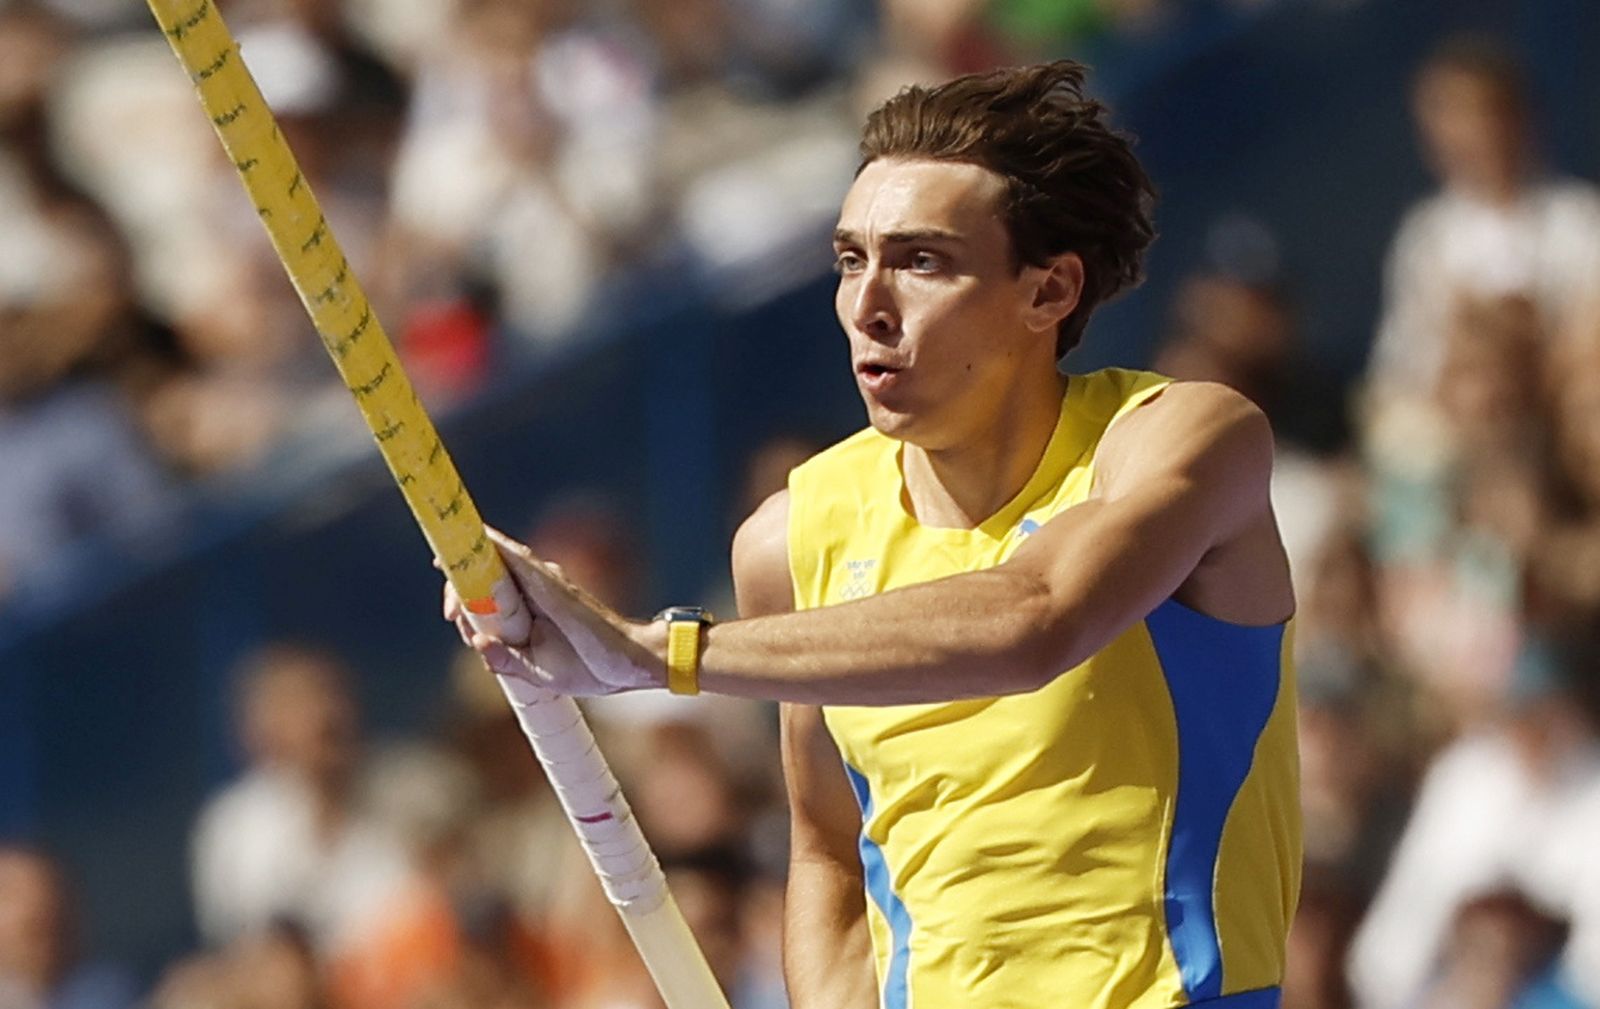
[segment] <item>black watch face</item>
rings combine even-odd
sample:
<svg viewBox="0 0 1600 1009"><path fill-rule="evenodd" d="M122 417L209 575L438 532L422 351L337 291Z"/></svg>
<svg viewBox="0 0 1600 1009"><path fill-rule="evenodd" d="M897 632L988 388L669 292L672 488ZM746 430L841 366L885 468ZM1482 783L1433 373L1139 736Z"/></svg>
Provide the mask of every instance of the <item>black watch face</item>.
<svg viewBox="0 0 1600 1009"><path fill-rule="evenodd" d="M677 606L667 608L659 613L657 618L669 622L692 621L708 624L714 622L714 618L710 611L702 607L694 606Z"/></svg>

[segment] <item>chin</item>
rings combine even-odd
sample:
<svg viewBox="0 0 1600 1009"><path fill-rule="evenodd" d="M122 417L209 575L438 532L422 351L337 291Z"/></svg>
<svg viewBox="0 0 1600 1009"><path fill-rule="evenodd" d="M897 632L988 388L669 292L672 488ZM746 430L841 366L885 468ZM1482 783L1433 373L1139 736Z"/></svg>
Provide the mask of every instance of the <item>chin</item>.
<svg viewBox="0 0 1600 1009"><path fill-rule="evenodd" d="M917 445L921 445L921 436L927 435L928 419L920 413L892 410L878 403L867 400L867 412L870 425L882 435L897 440Z"/></svg>
<svg viewBox="0 0 1600 1009"><path fill-rule="evenodd" d="M864 396L869 424L880 433L888 437L905 440L909 431L914 430L917 425L915 416L904 412L891 410Z"/></svg>

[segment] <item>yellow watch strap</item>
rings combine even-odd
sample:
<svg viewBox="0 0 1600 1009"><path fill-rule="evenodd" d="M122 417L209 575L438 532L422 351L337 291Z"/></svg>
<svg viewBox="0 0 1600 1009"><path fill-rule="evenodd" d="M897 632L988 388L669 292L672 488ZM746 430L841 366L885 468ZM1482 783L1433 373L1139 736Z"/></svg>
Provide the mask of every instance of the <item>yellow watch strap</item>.
<svg viewBox="0 0 1600 1009"><path fill-rule="evenodd" d="M695 695L699 694L698 673L702 623L697 620L669 620L668 625L667 654L667 684L670 692L679 695Z"/></svg>

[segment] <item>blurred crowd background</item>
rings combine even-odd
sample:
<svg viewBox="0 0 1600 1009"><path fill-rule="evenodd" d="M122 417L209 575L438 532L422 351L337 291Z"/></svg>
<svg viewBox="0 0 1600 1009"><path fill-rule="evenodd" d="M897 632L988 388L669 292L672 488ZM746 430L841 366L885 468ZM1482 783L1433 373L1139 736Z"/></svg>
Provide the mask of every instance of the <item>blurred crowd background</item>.
<svg viewBox="0 0 1600 1009"><path fill-rule="evenodd" d="M1116 363L1235 385L1269 412L1281 440L1274 494L1295 570L1307 875L1283 997L1286 1009L1600 1009L1600 190L1600 15L1582 0L1397 4L1351 0L234 0L222 6L351 259L489 514L616 608L642 615L669 601L732 608L723 567L730 529L803 457L862 422L827 304L827 238L866 110L907 82L1062 54L1089 59L1167 193L1149 285L1101 315L1069 369ZM648 1009L659 1004L490 679L452 647L422 549L171 55L141 5L121 0L0 0L0 1009ZM772 711L757 704L635 696L591 706L598 735L736 1009L777 1009L786 830Z"/></svg>

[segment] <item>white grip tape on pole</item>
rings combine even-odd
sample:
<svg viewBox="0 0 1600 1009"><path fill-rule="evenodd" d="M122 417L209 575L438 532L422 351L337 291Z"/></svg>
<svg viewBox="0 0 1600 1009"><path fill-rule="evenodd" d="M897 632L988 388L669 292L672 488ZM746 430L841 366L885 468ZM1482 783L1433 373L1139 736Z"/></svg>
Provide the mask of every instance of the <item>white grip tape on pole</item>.
<svg viewBox="0 0 1600 1009"><path fill-rule="evenodd" d="M611 903L616 907L668 1009L728 1009L729 1004L671 894L656 856L646 841L576 702L515 676L498 675L498 681ZM531 618L519 596L507 598L506 591L516 592L508 577L493 586L500 622L495 625L473 614L474 624L506 641L526 641Z"/></svg>
<svg viewBox="0 0 1600 1009"><path fill-rule="evenodd" d="M667 888L661 870L576 704L569 698L561 697L514 676L501 675L497 678L601 881L609 901L630 914L654 912L667 898Z"/></svg>

